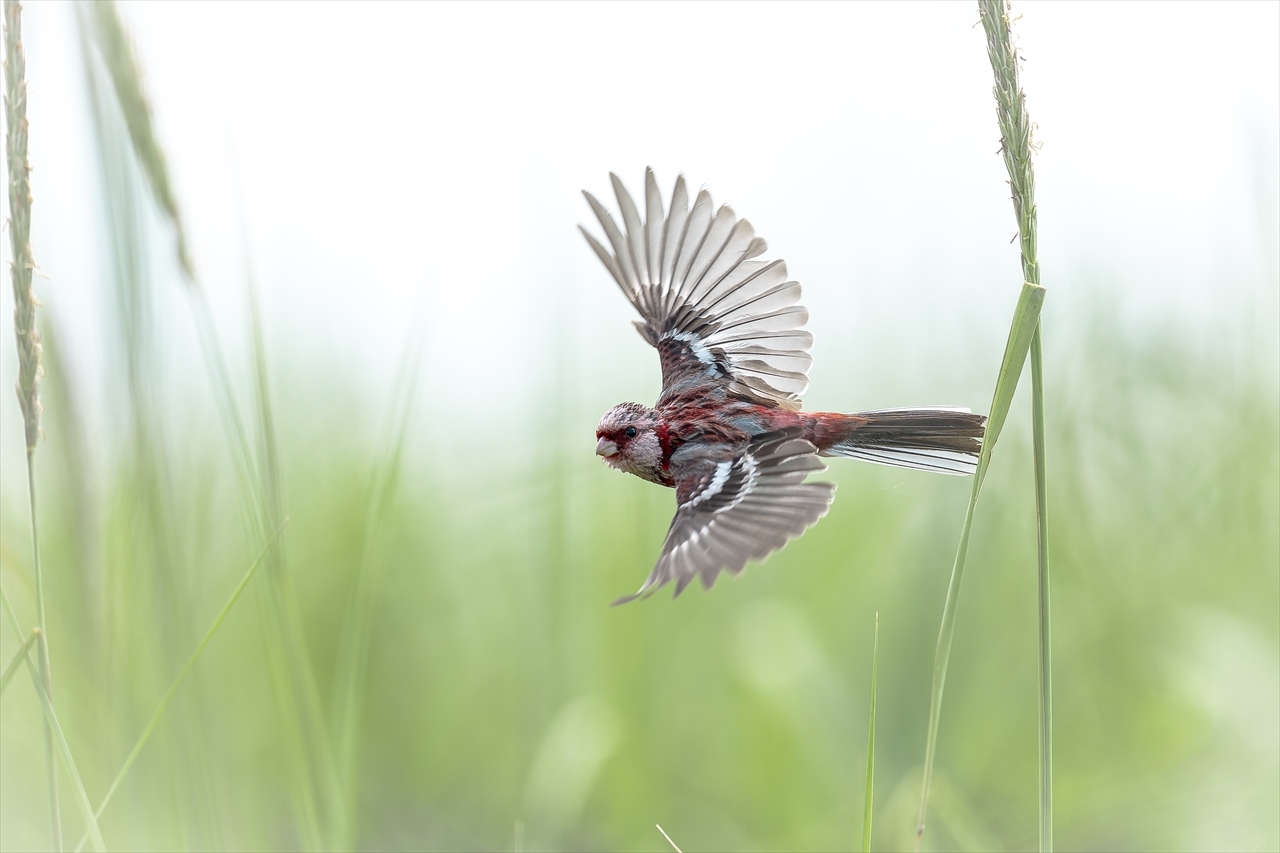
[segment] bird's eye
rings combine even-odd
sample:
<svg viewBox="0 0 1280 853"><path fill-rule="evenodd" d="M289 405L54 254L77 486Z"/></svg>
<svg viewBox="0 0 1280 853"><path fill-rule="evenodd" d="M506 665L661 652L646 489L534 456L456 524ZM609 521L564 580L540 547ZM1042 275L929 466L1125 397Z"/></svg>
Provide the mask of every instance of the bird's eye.
<svg viewBox="0 0 1280 853"><path fill-rule="evenodd" d="M633 427L627 427L624 433L627 438L633 438L637 436L638 432L637 428Z"/></svg>

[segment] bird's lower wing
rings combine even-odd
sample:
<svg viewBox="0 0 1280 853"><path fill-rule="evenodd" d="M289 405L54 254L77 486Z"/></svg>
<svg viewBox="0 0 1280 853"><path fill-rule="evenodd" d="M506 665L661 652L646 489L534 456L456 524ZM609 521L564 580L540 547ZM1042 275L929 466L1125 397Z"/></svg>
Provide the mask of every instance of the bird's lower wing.
<svg viewBox="0 0 1280 853"><path fill-rule="evenodd" d="M674 580L676 596L696 577L709 589L723 569L738 574L748 561L762 559L811 526L827 512L836 487L831 483L805 483L805 478L812 472L825 470L813 444L802 438L798 427L758 435L735 457L720 459L677 454L672 461L679 505L654 570L637 593L614 601L617 605L648 595Z"/></svg>

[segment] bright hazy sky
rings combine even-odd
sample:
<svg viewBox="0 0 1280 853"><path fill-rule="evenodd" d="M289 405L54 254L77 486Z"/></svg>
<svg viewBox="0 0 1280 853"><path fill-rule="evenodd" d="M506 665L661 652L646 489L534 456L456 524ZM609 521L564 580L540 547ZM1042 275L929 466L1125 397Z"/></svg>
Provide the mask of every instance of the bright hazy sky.
<svg viewBox="0 0 1280 853"><path fill-rule="evenodd" d="M534 4L200 3L125 3L201 275L233 352L243 344L246 254L263 292L268 334L281 364L342 365L353 374L385 376L401 351L416 309L425 312L436 398L464 403L533 387L555 354L572 364L591 406L654 396L657 362L629 327L630 309L574 228L591 219L579 189L606 197L611 169L635 191L651 164L667 197L678 171L750 220L804 286L816 341L811 404L839 408L951 402L948 388L988 388L1020 279L983 38L973 3ZM1129 324L1198 323L1269 315L1264 333L1275 335L1280 4L1018 3L1025 86L1042 149L1037 164L1042 264L1051 308L1065 315L1106 302ZM97 165L71 6L34 3L26 7L36 251L46 276L40 293L92 362L109 287ZM157 282L175 289L174 266L160 263ZM862 392L835 386L847 376L863 376ZM5 329L3 360L12 368L12 330Z"/></svg>

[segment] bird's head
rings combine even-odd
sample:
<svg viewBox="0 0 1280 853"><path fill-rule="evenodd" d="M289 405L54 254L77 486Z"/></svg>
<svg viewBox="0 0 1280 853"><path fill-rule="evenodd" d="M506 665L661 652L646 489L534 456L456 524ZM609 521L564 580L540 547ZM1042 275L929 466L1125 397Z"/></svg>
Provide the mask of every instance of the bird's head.
<svg viewBox="0 0 1280 853"><path fill-rule="evenodd" d="M663 423L654 410L637 403L621 403L604 414L596 430L597 444L596 451L610 466L655 482L665 482L664 471Z"/></svg>

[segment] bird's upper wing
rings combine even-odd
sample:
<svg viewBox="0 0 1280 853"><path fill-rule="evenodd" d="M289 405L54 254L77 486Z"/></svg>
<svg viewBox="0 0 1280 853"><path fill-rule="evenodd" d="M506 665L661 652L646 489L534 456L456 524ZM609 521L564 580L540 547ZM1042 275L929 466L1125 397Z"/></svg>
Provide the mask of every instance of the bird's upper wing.
<svg viewBox="0 0 1280 853"><path fill-rule="evenodd" d="M802 437L798 426L755 436L736 456L710 454L692 444L672 455L672 469L676 482L678 507L655 568L637 593L614 601L618 605L649 594L674 579L677 596L696 576L709 589L722 569L739 574L748 560L760 560L806 530L827 512L835 487L831 482L803 483L809 472L826 470L813 445Z"/></svg>
<svg viewBox="0 0 1280 853"><path fill-rule="evenodd" d="M651 168L646 173L646 218L643 224L635 204L617 176L610 174L626 231L619 228L605 207L589 193L583 192L605 231L612 253L583 228L583 234L644 321L636 323L642 336L660 351L664 390L682 381L724 382L731 391L766 406L798 409L808 381L812 335L802 329L809 316L799 303L801 284L787 279L785 262L753 260L766 251L766 243L725 204L713 213L712 196L705 190L700 191L690 211L684 177L678 177L667 213Z"/></svg>

